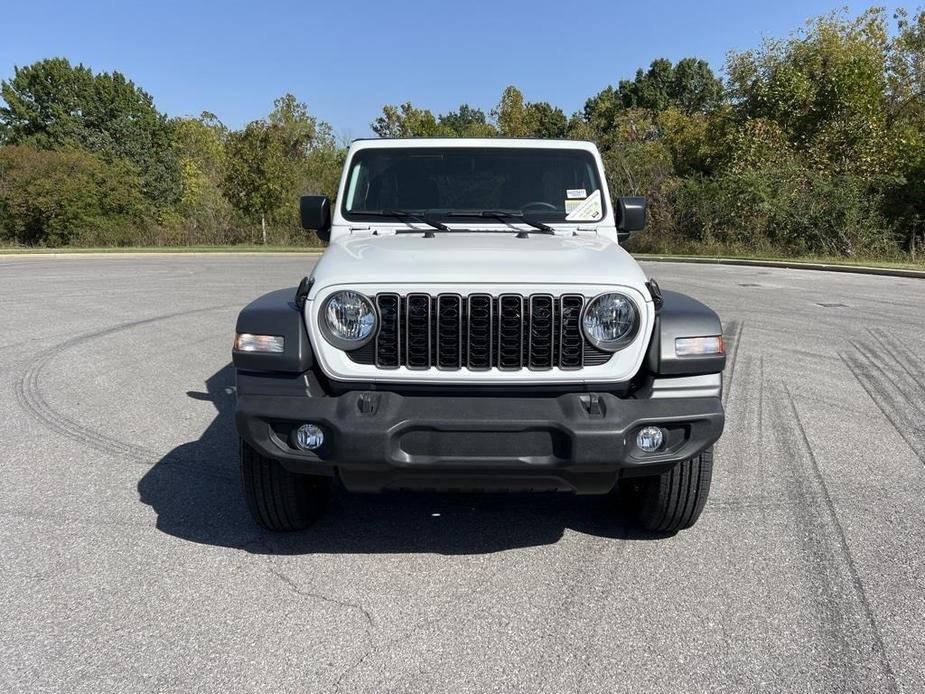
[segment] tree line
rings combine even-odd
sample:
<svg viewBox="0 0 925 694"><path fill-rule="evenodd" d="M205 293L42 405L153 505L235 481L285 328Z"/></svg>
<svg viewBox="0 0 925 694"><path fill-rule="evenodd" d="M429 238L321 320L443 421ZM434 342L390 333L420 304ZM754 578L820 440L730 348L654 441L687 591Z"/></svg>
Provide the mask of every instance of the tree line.
<svg viewBox="0 0 925 694"><path fill-rule="evenodd" d="M765 40L757 49L729 53L722 80L703 59L685 58L675 63L662 59L590 97L580 111L569 115L549 102L529 102L515 86L507 87L489 113L467 104L441 115L409 103L386 105L370 126L377 135L392 137L446 136L575 138L595 141L601 149L613 194L645 194L650 200L650 229L632 241L638 250L907 258L925 238L925 14L874 8L854 18L838 12L815 19L789 37ZM305 193L335 194L347 147L291 93L278 98L268 116L237 130L227 128L214 114L170 119L157 109L150 95L118 72L98 73L59 57L20 67L0 87L0 243L30 246L92 246L254 243L307 244L315 241L298 228L295 199Z"/></svg>

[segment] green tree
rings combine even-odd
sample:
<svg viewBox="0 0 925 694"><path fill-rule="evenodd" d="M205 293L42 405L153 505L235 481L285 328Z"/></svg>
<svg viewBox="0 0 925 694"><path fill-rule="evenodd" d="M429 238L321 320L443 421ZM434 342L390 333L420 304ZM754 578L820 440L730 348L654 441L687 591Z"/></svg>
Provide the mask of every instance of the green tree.
<svg viewBox="0 0 925 694"><path fill-rule="evenodd" d="M294 95L288 93L274 101L274 108L268 118L269 123L279 129L287 155L291 160L296 161L307 154L319 136L319 123L316 117L310 115L306 104L298 101Z"/></svg>
<svg viewBox="0 0 925 694"><path fill-rule="evenodd" d="M489 123L485 113L480 109L471 107L463 103L457 110L439 116L438 121L439 126L449 131L452 135L460 137L490 137L496 134L494 126Z"/></svg>
<svg viewBox="0 0 925 694"><path fill-rule="evenodd" d="M597 138L604 138L616 122L619 117L625 109L616 89L612 86L608 86L596 95L587 99L579 117L590 129L592 134ZM572 127L573 131L578 126L573 123Z"/></svg>
<svg viewBox="0 0 925 694"><path fill-rule="evenodd" d="M897 169L902 179L888 194L887 203L901 225L900 242L904 248L913 249L918 236L919 249L925 246L925 10L911 17L903 10L897 13L897 32L891 43L887 62L888 110L888 124L897 141Z"/></svg>
<svg viewBox="0 0 925 694"><path fill-rule="evenodd" d="M838 14L831 14L811 22L806 30L786 40L767 40L759 49L731 55L727 68L732 96L739 112L740 124L752 119L764 119L780 128L792 148L805 152L808 164L827 173L859 173L865 176L885 172L896 155L895 142L887 132L888 111L887 90L888 34L883 10L874 9L851 21Z"/></svg>
<svg viewBox="0 0 925 694"><path fill-rule="evenodd" d="M529 125L527 121L527 111L522 92L511 84L503 90L501 98L499 102L492 111L492 116L495 118L500 135L507 137L525 137L529 135Z"/></svg>
<svg viewBox="0 0 925 694"><path fill-rule="evenodd" d="M7 143L28 145L43 149L79 148L98 154L108 160L123 158L135 165L142 176L143 190L148 199L163 209L174 205L181 195L181 174L171 143L171 128L165 116L157 111L150 95L118 72L96 74L82 65L73 66L64 58L52 58L15 70L13 78L0 84L0 92L6 105L0 108L0 125Z"/></svg>
<svg viewBox="0 0 925 694"><path fill-rule="evenodd" d="M814 204L851 205L862 213L846 216L833 207L827 211L830 219L855 220L864 235L823 225L802 235L820 240L815 245L847 255L909 244L921 217L925 124L922 119L923 31L925 20L921 11L911 21L905 12L898 15L898 32L892 38L884 10L875 8L851 19L841 11L811 21L804 30L783 40L766 40L759 49L731 55L727 69L736 116L734 125L727 129L726 168L740 177L756 167L768 172L768 165L775 162L795 172L790 178L803 181L799 189L815 191ZM755 133L771 137L758 139L760 150L755 149ZM819 229L828 229L827 236L819 237Z"/></svg>
<svg viewBox="0 0 925 694"><path fill-rule="evenodd" d="M29 146L13 145L0 148L0 226L3 241L27 245L62 246L70 244L95 245L121 245L137 242L139 230L147 225L151 209L142 194L140 177L132 165L124 161L110 162L84 151L70 149L59 151L42 150Z"/></svg>
<svg viewBox="0 0 925 694"><path fill-rule="evenodd" d="M441 124L430 110L416 108L408 101L399 106L387 105L383 107L383 113L371 125L371 129L380 137L428 137L450 135L454 134L450 127Z"/></svg>
<svg viewBox="0 0 925 694"><path fill-rule="evenodd" d="M323 194L335 197L346 150L337 145L331 125L310 114L307 105L289 93L274 101L274 108L268 118L270 125L277 128L283 141L286 156L292 169L291 179L295 185L290 196L294 201L300 194Z"/></svg>
<svg viewBox="0 0 925 694"><path fill-rule="evenodd" d="M618 85L617 93L620 103L626 108L636 107L654 110L661 110L667 107L670 102L669 92L673 81L673 69L671 61L666 59L656 59L650 65L649 69L645 72L638 68L634 80L621 80Z"/></svg>
<svg viewBox="0 0 925 694"><path fill-rule="evenodd" d="M647 71L638 70L633 80L621 80L615 94L618 101L626 108L635 107L660 111L672 106L689 113L708 111L714 108L720 103L723 93L722 83L714 74L706 61L694 58L684 58L674 65L668 59L658 59L652 62Z"/></svg>
<svg viewBox="0 0 925 694"><path fill-rule="evenodd" d="M232 222L232 208L223 193L222 182L225 169L225 141L228 129L212 114L205 111L199 118L178 118L173 121L173 145L181 170L182 192L177 205L177 211L181 218L181 225L187 229L189 239L195 238L207 241L224 240L222 233Z"/></svg>
<svg viewBox="0 0 925 694"><path fill-rule="evenodd" d="M520 90L512 85L505 88L499 102L491 112L496 121L499 133L506 137L523 137L556 138L565 137L568 131L569 123L563 111L547 102L526 102Z"/></svg>
<svg viewBox="0 0 925 694"><path fill-rule="evenodd" d="M568 130L568 120L561 108L553 106L547 102L532 102L525 105L524 119L527 131L530 137L547 138L564 138Z"/></svg>
<svg viewBox="0 0 925 694"><path fill-rule="evenodd" d="M246 126L243 130L230 133L227 138L225 154L227 162L221 187L233 207L249 220L260 220L263 242L267 243L267 222L287 218L287 203L292 204L292 192L295 187L295 174L287 150L289 144L281 128L262 121L255 121Z"/></svg>

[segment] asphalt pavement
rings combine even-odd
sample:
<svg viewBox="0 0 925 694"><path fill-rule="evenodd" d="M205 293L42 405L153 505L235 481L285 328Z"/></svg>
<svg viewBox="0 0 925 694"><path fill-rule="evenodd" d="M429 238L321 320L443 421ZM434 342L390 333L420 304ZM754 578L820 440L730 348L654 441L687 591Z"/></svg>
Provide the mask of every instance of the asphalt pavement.
<svg viewBox="0 0 925 694"><path fill-rule="evenodd" d="M606 498L547 495L336 494L332 509L318 526L302 534L276 535L259 531L248 518L238 484L230 349L236 312L257 294L298 282L315 260L299 256L140 256L0 259L0 692L128 692L199 691L412 692L925 691L925 280L749 267L644 263L663 288L684 291L714 307L723 318L731 352L726 375L727 429L717 448L712 495L697 527L671 537L650 536L628 529Z"/></svg>

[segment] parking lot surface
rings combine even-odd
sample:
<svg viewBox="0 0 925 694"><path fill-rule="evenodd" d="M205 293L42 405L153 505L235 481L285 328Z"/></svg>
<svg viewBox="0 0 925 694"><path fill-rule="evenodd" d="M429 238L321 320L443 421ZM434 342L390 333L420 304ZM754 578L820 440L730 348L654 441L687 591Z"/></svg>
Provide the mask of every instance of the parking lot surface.
<svg viewBox="0 0 925 694"><path fill-rule="evenodd" d="M712 496L697 527L672 537L648 536L628 529L607 498L554 495L337 494L322 523L305 533L278 536L260 531L249 520L238 486L230 347L237 310L260 293L299 282L315 260L307 256L139 256L0 259L0 480L0 690L5 692L302 691L310 692L925 691L925 282L913 279L742 267L643 263L664 289L682 290L712 306L722 316L731 351L726 376L727 429L718 446Z"/></svg>

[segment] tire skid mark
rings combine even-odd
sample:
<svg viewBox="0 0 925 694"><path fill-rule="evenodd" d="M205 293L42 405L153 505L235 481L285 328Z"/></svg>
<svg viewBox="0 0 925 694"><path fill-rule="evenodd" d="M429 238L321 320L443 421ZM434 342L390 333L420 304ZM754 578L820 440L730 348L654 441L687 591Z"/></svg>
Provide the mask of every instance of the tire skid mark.
<svg viewBox="0 0 925 694"><path fill-rule="evenodd" d="M919 388L925 390L925 363L905 344L893 336L881 331L876 331L868 329L869 335L884 348L884 352L891 357L894 362L898 364L900 368L908 374L909 378L917 384ZM901 355L903 359L898 358L897 354Z"/></svg>
<svg viewBox="0 0 925 694"><path fill-rule="evenodd" d="M725 404L731 395L732 389L742 332L744 327L744 320L740 321L732 320L723 327L724 334L728 332L732 337L731 341L732 353L728 361L728 378L723 390L723 403Z"/></svg>
<svg viewBox="0 0 925 694"><path fill-rule="evenodd" d="M820 595L819 606L822 610L827 638L836 651L829 654L829 666L833 674L840 673L844 679L842 686L847 691L872 690L898 692L896 677L888 657L879 628L833 501L794 399L786 383L781 381L774 390L778 392L775 399L782 401L777 407L780 420L795 433L780 442L780 450L791 469L787 487L793 498L792 508L803 531L803 542L814 564L814 577L819 583ZM882 681L870 682L871 672L859 656L858 647L869 645L870 653L880 670ZM845 595L853 594L861 614L852 614L851 606L846 604ZM859 639L862 629L869 634L869 644ZM838 570L839 563L844 566L845 577ZM798 450L793 450L791 443L795 443Z"/></svg>
<svg viewBox="0 0 925 694"><path fill-rule="evenodd" d="M752 397L761 390L754 388L754 378L763 378L763 355L743 354L737 369L740 384L744 384L733 408L726 406L726 419L725 431L737 435L752 437L757 428L759 438L761 423L760 413L761 401ZM728 491L731 496L738 496L742 486L751 483L747 479L742 458L737 452L736 438L728 434L725 438L721 437L715 446L714 467L718 469L718 464L722 465L726 481L730 486ZM703 512L708 512L717 496L720 489L719 480L714 471L713 485L710 498ZM724 385L723 400L730 396L729 380Z"/></svg>
<svg viewBox="0 0 925 694"><path fill-rule="evenodd" d="M227 305L171 313L140 320L126 322L100 330L76 336L50 348L29 363L15 384L15 393L18 405L48 430L61 435L89 448L136 463L150 466L161 459L162 455L145 447L126 442L82 424L75 419L58 410L48 402L42 391L40 381L44 369L64 352L90 341L135 328L163 321L232 307ZM191 460L178 459L173 463L199 475L228 479L228 475L208 470Z"/></svg>
<svg viewBox="0 0 925 694"><path fill-rule="evenodd" d="M888 351L884 354L879 354L877 350L866 344L857 342L850 342L855 351L871 365L875 366L884 379L893 386L898 396L905 400L909 406L918 409L917 401L921 401L925 407L924 391L922 386L905 366L903 362Z"/></svg>
<svg viewBox="0 0 925 694"><path fill-rule="evenodd" d="M878 408L893 428L902 438L921 462L925 463L925 407L916 403L912 396L914 394L922 398L923 392L914 379L904 378L900 370L891 367L889 374L883 367L869 349L858 343L852 342L856 354L838 353L844 365Z"/></svg>

